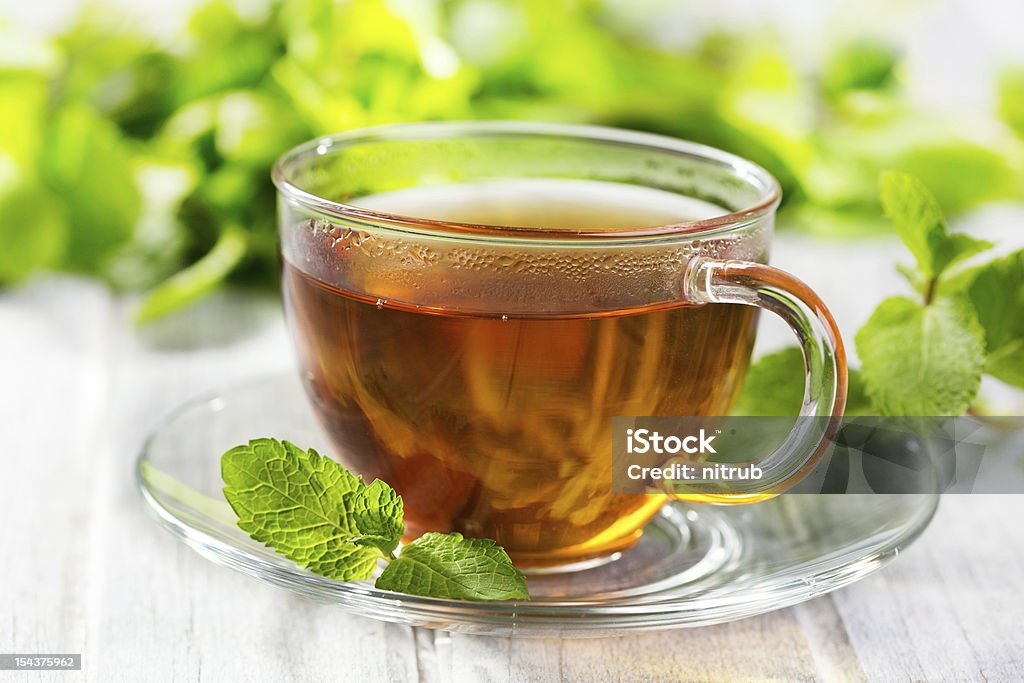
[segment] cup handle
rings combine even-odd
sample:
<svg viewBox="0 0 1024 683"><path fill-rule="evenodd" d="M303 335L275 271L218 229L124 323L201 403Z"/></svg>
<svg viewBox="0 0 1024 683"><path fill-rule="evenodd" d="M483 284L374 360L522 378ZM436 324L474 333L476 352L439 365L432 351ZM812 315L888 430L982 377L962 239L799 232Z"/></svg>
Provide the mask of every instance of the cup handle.
<svg viewBox="0 0 1024 683"><path fill-rule="evenodd" d="M796 334L804 361L804 395L799 415L805 419L798 419L794 428L779 446L769 455L756 461L763 473L759 480L743 483L734 481L724 486L708 481L696 495L680 497L723 503L755 502L782 492L796 484L814 468L827 448L843 414L847 389L847 369L844 345L833 316L815 292L802 281L786 272L764 264L734 260L716 260L697 257L688 265L683 284L683 297L690 302L700 304L729 303L759 307L780 316Z"/></svg>

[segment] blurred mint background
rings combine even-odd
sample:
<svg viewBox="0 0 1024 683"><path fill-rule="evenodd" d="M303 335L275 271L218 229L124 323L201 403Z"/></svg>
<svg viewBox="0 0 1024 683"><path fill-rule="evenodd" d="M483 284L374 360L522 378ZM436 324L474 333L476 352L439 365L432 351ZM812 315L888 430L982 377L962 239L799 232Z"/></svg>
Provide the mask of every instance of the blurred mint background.
<svg viewBox="0 0 1024 683"><path fill-rule="evenodd" d="M41 272L59 270L95 275L119 289L151 292L140 307L140 320L158 317L231 280L254 285L275 283L278 269L271 164L289 146L316 135L387 122L445 119L506 118L588 122L654 131L712 144L761 162L781 180L785 191L780 228L842 239L864 238L890 230L877 202L879 171L900 168L921 177L953 217L992 202L1021 200L1024 187L1024 2L955 0L774 1L698 0L304 0L273 2L118 3L86 6L73 0L49 0L45 3L11 3L0 10L0 285L12 285Z"/></svg>

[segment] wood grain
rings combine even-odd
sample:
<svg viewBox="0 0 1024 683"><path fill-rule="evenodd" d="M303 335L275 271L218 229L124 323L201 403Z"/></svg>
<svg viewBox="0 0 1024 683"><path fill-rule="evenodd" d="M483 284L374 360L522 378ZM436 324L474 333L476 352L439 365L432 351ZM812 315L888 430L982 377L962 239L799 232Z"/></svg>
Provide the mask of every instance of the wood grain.
<svg viewBox="0 0 1024 683"><path fill-rule="evenodd" d="M103 438L111 362L109 352L113 307L103 287L86 283L51 280L28 287L3 298L0 313L0 434L4 451L0 459L0 513L3 547L0 553L0 647L4 652L43 653L81 652L86 639L89 604L91 533L95 525L90 495L100 483L96 474L99 444ZM29 674L41 680L46 674Z"/></svg>

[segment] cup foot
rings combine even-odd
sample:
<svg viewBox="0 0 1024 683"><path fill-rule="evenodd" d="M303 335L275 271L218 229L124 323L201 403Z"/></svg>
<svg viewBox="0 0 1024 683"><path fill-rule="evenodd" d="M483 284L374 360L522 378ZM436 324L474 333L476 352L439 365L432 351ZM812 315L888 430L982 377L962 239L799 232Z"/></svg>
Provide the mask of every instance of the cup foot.
<svg viewBox="0 0 1024 683"><path fill-rule="evenodd" d="M700 585L701 581L735 561L743 549L742 539L720 516L700 514L670 505L662 509L630 545L620 550L594 557L560 564L527 567L522 570L528 576L531 595L537 597L558 598L578 595L582 593L621 597L641 595L649 592L653 587L671 584L677 587L689 583Z"/></svg>
<svg viewBox="0 0 1024 683"><path fill-rule="evenodd" d="M594 569L621 559L626 551L618 551L585 559L577 560L559 564L517 565L525 575L529 577L556 574L570 573Z"/></svg>
<svg viewBox="0 0 1024 683"><path fill-rule="evenodd" d="M716 516L691 514L669 505L656 513L646 527L616 541L589 551L571 548L556 552L534 553L510 553L513 562L529 579L531 595L539 596L560 596L578 591L581 581L592 586L596 592L627 590L643 585L656 584L670 577L677 581L681 574L695 581L721 567L741 550L741 542L738 536ZM419 529L408 529L403 542L409 542L420 535Z"/></svg>

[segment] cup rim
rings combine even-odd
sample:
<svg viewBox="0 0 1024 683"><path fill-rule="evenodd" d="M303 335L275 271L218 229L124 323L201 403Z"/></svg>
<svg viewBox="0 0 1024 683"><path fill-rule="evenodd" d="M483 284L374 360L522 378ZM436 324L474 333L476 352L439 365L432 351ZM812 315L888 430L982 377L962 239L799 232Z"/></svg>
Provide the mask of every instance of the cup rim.
<svg viewBox="0 0 1024 683"><path fill-rule="evenodd" d="M444 237L509 238L562 241L579 239L640 238L684 235L690 237L741 229L773 211L781 201L781 189L777 180L761 166L737 155L703 144L662 135L604 126L503 120L499 121L458 121L391 124L360 128L312 139L288 150L276 160L271 173L271 178L280 195L289 200L321 214L367 223L373 226L403 228ZM760 190L758 202L741 209L704 219L661 225L623 228L567 230L563 228L531 227L457 222L384 212L324 198L303 189L294 181L290 171L294 165L311 157L324 156L343 148L373 141L438 139L452 137L469 137L474 136L523 136L561 138L645 148L682 155L728 168L735 176Z"/></svg>

